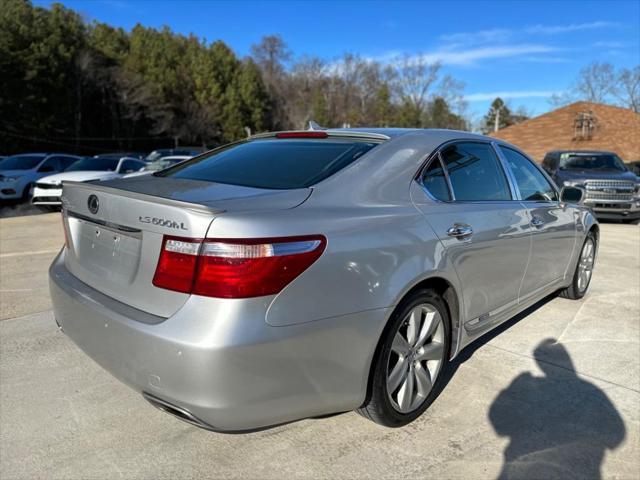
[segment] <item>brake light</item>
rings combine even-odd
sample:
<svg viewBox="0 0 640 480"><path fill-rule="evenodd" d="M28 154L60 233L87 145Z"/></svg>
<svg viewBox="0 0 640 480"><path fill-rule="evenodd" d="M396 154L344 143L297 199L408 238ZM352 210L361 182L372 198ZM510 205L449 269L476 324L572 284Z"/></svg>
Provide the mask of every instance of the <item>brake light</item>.
<svg viewBox="0 0 640 480"><path fill-rule="evenodd" d="M168 236L163 237L162 247L153 281L153 285L167 289L187 293L191 292L193 283L193 279L197 261L197 257L202 241L199 239L192 239Z"/></svg>
<svg viewBox="0 0 640 480"><path fill-rule="evenodd" d="M153 284L161 288L199 295L223 298L246 298L277 294L319 258L326 246L326 237L319 235L307 236L258 239L190 239L165 236L160 257L154 278Z"/></svg>
<svg viewBox="0 0 640 480"><path fill-rule="evenodd" d="M281 132L276 134L276 138L281 138L279 139L286 138L327 138L328 136L327 132L323 131L298 131L296 132Z"/></svg>

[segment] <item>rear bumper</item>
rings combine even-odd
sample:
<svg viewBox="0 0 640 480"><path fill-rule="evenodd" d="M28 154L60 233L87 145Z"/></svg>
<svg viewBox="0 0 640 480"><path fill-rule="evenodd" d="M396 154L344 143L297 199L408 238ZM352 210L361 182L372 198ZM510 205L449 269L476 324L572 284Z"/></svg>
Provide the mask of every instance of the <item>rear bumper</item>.
<svg viewBox="0 0 640 480"><path fill-rule="evenodd" d="M240 431L261 428L309 417L357 408L364 401L371 360L389 309L375 310L283 327L270 327L263 318L269 302L264 299L233 301L192 296L176 314L165 319L136 310L98 292L72 276L66 269L62 252L50 267L50 289L56 320L64 332L97 363L161 408L168 405L196 420L190 422L211 430Z"/></svg>

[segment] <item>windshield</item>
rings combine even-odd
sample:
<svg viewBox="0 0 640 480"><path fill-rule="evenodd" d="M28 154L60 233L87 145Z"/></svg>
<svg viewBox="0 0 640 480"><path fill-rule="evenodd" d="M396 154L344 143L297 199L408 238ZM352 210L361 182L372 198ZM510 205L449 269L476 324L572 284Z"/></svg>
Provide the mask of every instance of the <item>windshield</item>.
<svg viewBox="0 0 640 480"><path fill-rule="evenodd" d="M167 170L155 173L156 176L163 176L270 189L292 189L308 187L332 175L351 163L378 144L377 142L348 139L299 139L293 140L269 139L267 140L255 140L233 145L228 147L177 165Z"/></svg>
<svg viewBox="0 0 640 480"><path fill-rule="evenodd" d="M565 170L608 170L625 171L627 170L623 162L617 155L611 154L569 154L571 155L561 157L560 164L560 169Z"/></svg>
<svg viewBox="0 0 640 480"><path fill-rule="evenodd" d="M5 170L29 170L34 168L40 164L45 157L41 155L36 156L26 155L17 155L8 157L0 161L0 169Z"/></svg>
<svg viewBox="0 0 640 480"><path fill-rule="evenodd" d="M68 168L65 170L66 172L75 171L115 171L118 165L119 159L99 158L84 158L74 163Z"/></svg>

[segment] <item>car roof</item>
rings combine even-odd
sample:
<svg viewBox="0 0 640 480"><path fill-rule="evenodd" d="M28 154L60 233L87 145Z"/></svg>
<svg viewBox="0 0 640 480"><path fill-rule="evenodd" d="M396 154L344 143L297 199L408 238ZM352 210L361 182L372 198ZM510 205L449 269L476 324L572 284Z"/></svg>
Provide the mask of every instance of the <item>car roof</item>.
<svg viewBox="0 0 640 480"><path fill-rule="evenodd" d="M433 135L448 136L452 139L458 138L469 139L475 138L480 139L494 141L501 143L506 143L498 139L465 131L446 129L430 129L408 128L390 128L363 127L359 128L339 128L323 129L319 131L325 131L328 135L343 136L350 136L368 138L374 139L387 140L410 134L421 134L427 136ZM267 132L254 135L250 139L275 137L278 133L311 132L315 130L290 130L278 132Z"/></svg>

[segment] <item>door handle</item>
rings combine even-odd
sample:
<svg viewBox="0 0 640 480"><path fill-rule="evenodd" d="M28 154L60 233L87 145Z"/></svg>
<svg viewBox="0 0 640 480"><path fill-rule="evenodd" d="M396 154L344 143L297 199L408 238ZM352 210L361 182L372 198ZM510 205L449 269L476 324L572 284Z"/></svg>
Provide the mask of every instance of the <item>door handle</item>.
<svg viewBox="0 0 640 480"><path fill-rule="evenodd" d="M466 224L459 224L457 223L447 230L447 235L453 237L460 239L460 240L468 238L473 234L473 230L471 226Z"/></svg>
<svg viewBox="0 0 640 480"><path fill-rule="evenodd" d="M531 225L537 228L538 228L542 227L545 223L543 219L542 218L537 216L533 216L531 221Z"/></svg>

